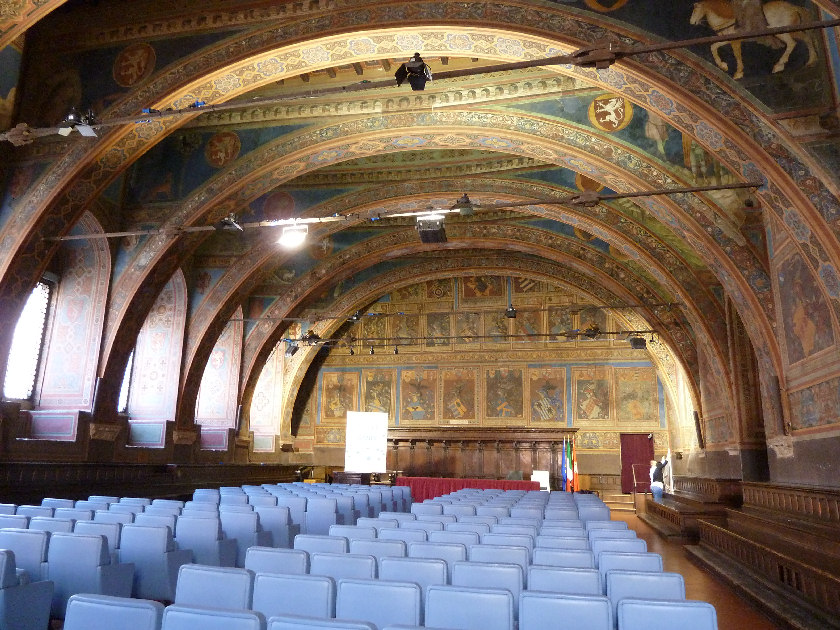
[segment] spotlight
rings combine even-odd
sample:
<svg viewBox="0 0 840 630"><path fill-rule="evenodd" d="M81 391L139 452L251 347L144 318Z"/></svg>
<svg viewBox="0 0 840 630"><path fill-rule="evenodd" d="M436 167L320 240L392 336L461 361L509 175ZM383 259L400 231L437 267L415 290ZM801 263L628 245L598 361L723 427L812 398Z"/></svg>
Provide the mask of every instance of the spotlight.
<svg viewBox="0 0 840 630"><path fill-rule="evenodd" d="M321 339L319 335L310 329L303 337L302 340L306 342L307 345L312 346L316 345Z"/></svg>
<svg viewBox="0 0 840 630"><path fill-rule="evenodd" d="M374 355L375 354L373 345L372 347L371 345L369 352L370 355Z"/></svg>
<svg viewBox="0 0 840 630"><path fill-rule="evenodd" d="M292 225L283 228L282 234L278 242L281 245L286 248L291 249L298 248L305 242L308 231L308 226L304 225Z"/></svg>
<svg viewBox="0 0 840 630"><path fill-rule="evenodd" d="M505 316L506 318L515 319L517 315L516 309L512 306L511 302L505 312Z"/></svg>
<svg viewBox="0 0 840 630"><path fill-rule="evenodd" d="M453 210L457 210L461 216L472 216L474 213L474 206L472 202L465 192L456 202L451 208Z"/></svg>
<svg viewBox="0 0 840 630"><path fill-rule="evenodd" d="M416 227L422 243L443 243L447 241L442 215L432 214L423 216L417 217Z"/></svg>
<svg viewBox="0 0 840 630"><path fill-rule="evenodd" d="M399 353L398 346L395 345L394 348L394 355L398 355Z"/></svg>
<svg viewBox="0 0 840 630"><path fill-rule="evenodd" d="M290 358L294 356L297 352L299 348L298 348L297 344L287 341L287 345L285 353L285 358Z"/></svg>
<svg viewBox="0 0 840 630"><path fill-rule="evenodd" d="M89 137L96 137L97 135L91 125L96 123L95 117L91 109L87 114L83 115L79 113L77 109L73 106L59 125L58 134L64 136L68 136L74 129L78 130L81 135Z"/></svg>
<svg viewBox="0 0 840 630"><path fill-rule="evenodd" d="M413 91L420 91L424 90L426 82L432 80L431 68L424 62L419 53L415 52L411 59L406 63L402 64L395 74L395 77L398 87L407 79Z"/></svg>
<svg viewBox="0 0 840 630"><path fill-rule="evenodd" d="M349 350L349 355L352 356L355 354L354 350L351 346Z"/></svg>
<svg viewBox="0 0 840 630"><path fill-rule="evenodd" d="M631 348L635 350L642 350L646 349L647 342L644 337L638 336L630 336L628 339Z"/></svg>
<svg viewBox="0 0 840 630"><path fill-rule="evenodd" d="M238 222L234 213L231 213L213 225L217 231L224 231L243 232L244 230L243 226Z"/></svg>
<svg viewBox="0 0 840 630"><path fill-rule="evenodd" d="M357 311L347 319L349 320L347 321L354 322L358 322L361 318L361 311Z"/></svg>
<svg viewBox="0 0 840 630"><path fill-rule="evenodd" d="M598 326L593 324L582 331L582 335L592 340L594 340L601 334L601 330Z"/></svg>

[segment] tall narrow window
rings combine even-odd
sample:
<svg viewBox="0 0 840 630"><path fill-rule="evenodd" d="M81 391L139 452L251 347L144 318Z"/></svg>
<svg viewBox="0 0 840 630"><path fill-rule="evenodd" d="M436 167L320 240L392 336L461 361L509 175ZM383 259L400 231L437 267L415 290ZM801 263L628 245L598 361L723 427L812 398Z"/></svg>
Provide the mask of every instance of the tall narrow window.
<svg viewBox="0 0 840 630"><path fill-rule="evenodd" d="M7 367L3 391L6 398L15 399L31 399L43 349L45 326L52 288L51 284L43 281L38 283L28 299L15 329Z"/></svg>
<svg viewBox="0 0 840 630"><path fill-rule="evenodd" d="M129 356L123 378L120 390L118 404L118 413L126 413L128 408L128 403L130 391L134 356L135 353L133 349Z"/></svg>

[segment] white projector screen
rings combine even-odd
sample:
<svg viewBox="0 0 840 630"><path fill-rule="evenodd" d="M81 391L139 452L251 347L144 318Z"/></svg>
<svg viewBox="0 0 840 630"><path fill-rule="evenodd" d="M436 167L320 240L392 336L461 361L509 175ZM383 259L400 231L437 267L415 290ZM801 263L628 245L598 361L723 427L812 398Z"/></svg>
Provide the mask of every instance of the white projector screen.
<svg viewBox="0 0 840 630"><path fill-rule="evenodd" d="M388 414L380 412L360 412L348 411L347 416L345 450L345 471L364 473L382 472L386 471Z"/></svg>

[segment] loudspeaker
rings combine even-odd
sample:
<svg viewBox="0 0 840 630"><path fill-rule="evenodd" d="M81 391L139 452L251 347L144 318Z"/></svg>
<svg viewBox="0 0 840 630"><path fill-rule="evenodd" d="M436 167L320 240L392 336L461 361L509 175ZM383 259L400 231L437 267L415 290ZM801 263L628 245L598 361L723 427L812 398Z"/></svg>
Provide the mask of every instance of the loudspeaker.
<svg viewBox="0 0 840 630"><path fill-rule="evenodd" d="M630 347L635 350L642 350L646 349L646 339L642 337L630 337L629 339Z"/></svg>
<svg viewBox="0 0 840 630"><path fill-rule="evenodd" d="M416 226L422 243L442 243L447 242L446 234L443 224L443 219L418 219Z"/></svg>

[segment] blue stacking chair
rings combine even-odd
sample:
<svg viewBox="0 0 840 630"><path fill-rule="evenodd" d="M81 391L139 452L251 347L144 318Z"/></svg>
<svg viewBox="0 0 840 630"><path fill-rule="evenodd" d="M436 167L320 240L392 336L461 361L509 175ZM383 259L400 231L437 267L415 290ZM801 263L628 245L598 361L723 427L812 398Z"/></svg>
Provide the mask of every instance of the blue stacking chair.
<svg viewBox="0 0 840 630"><path fill-rule="evenodd" d="M509 591L513 597L513 603L514 619L518 618L519 598L524 587L524 576L521 566L517 564L493 563L467 562L454 562L451 581L452 586L464 586L474 588L480 588L503 589Z"/></svg>
<svg viewBox="0 0 840 630"><path fill-rule="evenodd" d="M17 570L14 552L7 549L0 549L0 628L14 630L44 630L49 623L50 614L54 591L53 581L31 581Z"/></svg>
<svg viewBox="0 0 840 630"><path fill-rule="evenodd" d="M638 537L635 531L630 529L593 529L588 531L587 536L590 541L597 539L605 539L609 538L614 539L633 539Z"/></svg>
<svg viewBox="0 0 840 630"><path fill-rule="evenodd" d="M291 548L293 544L294 536L300 533L299 528L292 523L289 508L284 506L261 505L257 504L254 508L255 513L259 514L260 523L264 531L270 532L272 536L271 546L276 547Z"/></svg>
<svg viewBox="0 0 840 630"><path fill-rule="evenodd" d="M88 594L79 594L69 597L63 630L160 630L164 608L161 602L140 599Z"/></svg>
<svg viewBox="0 0 840 630"><path fill-rule="evenodd" d="M682 630L717 630L716 610L710 603L689 600L683 601L663 601L636 599L623 599L618 603L616 616L619 630L671 630L675 628Z"/></svg>
<svg viewBox="0 0 840 630"><path fill-rule="evenodd" d="M480 522L458 521L458 522L444 525L444 531L461 532L469 532L478 534L480 536L489 533L492 525Z"/></svg>
<svg viewBox="0 0 840 630"><path fill-rule="evenodd" d="M331 577L318 575L301 575L257 573L254 579L252 609L261 613L267 618L277 615L301 615L310 617L325 618L335 617L336 597L336 589L335 582Z"/></svg>
<svg viewBox="0 0 840 630"><path fill-rule="evenodd" d="M40 505L53 508L73 508L75 504L74 500L70 499L60 498L43 498Z"/></svg>
<svg viewBox="0 0 840 630"><path fill-rule="evenodd" d="M605 551L619 551L635 553L642 553L647 552L647 547L646 542L642 539L635 538L617 539L608 538L610 539L595 539L590 542L590 546L595 557L596 566L597 566L599 554Z"/></svg>
<svg viewBox="0 0 840 630"><path fill-rule="evenodd" d="M613 630L612 611L609 600L603 596L591 596L569 595L532 591L524 591L520 599L519 630L542 630L566 628L579 628L589 630ZM670 625L668 630L675 630Z"/></svg>
<svg viewBox="0 0 840 630"><path fill-rule="evenodd" d="M273 548L269 547L253 546L248 549L245 560L245 568L257 573L273 573L303 575L309 573L309 554L303 550Z"/></svg>
<svg viewBox="0 0 840 630"><path fill-rule="evenodd" d="M190 606L211 606L232 609L246 609L251 608L254 578L253 572L243 568L221 567L192 564L185 564L180 567L178 577L174 603Z"/></svg>
<svg viewBox="0 0 840 630"><path fill-rule="evenodd" d="M594 529L600 529L625 530L629 529L628 525L625 521L603 520L592 520L586 522L584 526L587 532L591 531Z"/></svg>
<svg viewBox="0 0 840 630"><path fill-rule="evenodd" d="M535 548L571 549L584 550L590 550L590 543L588 538L582 537L552 536L541 535L535 539Z"/></svg>
<svg viewBox="0 0 840 630"><path fill-rule="evenodd" d="M266 620L260 613L248 610L233 610L199 606L172 605L165 608L163 616L161 630L194 630L198 628L202 630L266 630Z"/></svg>
<svg viewBox="0 0 840 630"><path fill-rule="evenodd" d="M14 515L18 506L15 504L4 503L0 503L0 514L5 515Z"/></svg>
<svg viewBox="0 0 840 630"><path fill-rule="evenodd" d="M453 564L457 561L465 561L467 558L465 545L454 543L413 542L408 544L408 557L415 558L437 558L445 561L447 565L447 572L450 578L451 578Z"/></svg>
<svg viewBox="0 0 840 630"><path fill-rule="evenodd" d="M409 582L395 582L375 580L341 579L338 584L336 606L336 617L342 619L356 619L372 623L378 628L391 624L420 625L422 617L421 589L418 584Z"/></svg>
<svg viewBox="0 0 840 630"><path fill-rule="evenodd" d="M174 535L177 518L174 514L149 513L148 511L135 515L132 525L137 525L155 527L167 527Z"/></svg>
<svg viewBox="0 0 840 630"><path fill-rule="evenodd" d="M351 541L355 539L364 539L371 540L377 538L377 530L373 527L353 525L331 525L328 532L330 536L342 536Z"/></svg>
<svg viewBox="0 0 840 630"><path fill-rule="evenodd" d="M681 601L685 601L685 586L682 574L667 572L647 572L616 570L612 570L606 573L606 594L610 601L613 608L613 614L616 615L616 606L624 598L638 599L657 599Z"/></svg>
<svg viewBox="0 0 840 630"><path fill-rule="evenodd" d="M527 580L527 571L530 564L530 557L528 549L524 547L496 545L471 545L468 549L468 559L470 562L497 563L507 563L519 565L522 569L523 575Z"/></svg>
<svg viewBox="0 0 840 630"><path fill-rule="evenodd" d="M119 549L122 526L120 523L112 523L89 521L77 521L74 526L74 533L93 535L101 535L105 537L112 563L119 563L118 549Z"/></svg>
<svg viewBox="0 0 840 630"><path fill-rule="evenodd" d="M458 531L447 530L443 531L434 531L428 533L428 542L453 543L462 544L468 547L471 545L477 545L480 541L480 537L478 533L467 531Z"/></svg>
<svg viewBox="0 0 840 630"><path fill-rule="evenodd" d="M50 537L47 555L47 578L55 583L51 615L60 619L64 618L67 602L72 595L80 593L111 595L121 597L131 597L134 573L134 565L130 563L112 564L105 536L68 533L53 533Z"/></svg>
<svg viewBox="0 0 840 630"><path fill-rule="evenodd" d="M53 515L55 518L66 519L70 519L76 521L89 521L93 520L93 510L84 509L69 507L56 507Z"/></svg>
<svg viewBox="0 0 840 630"><path fill-rule="evenodd" d="M436 558L410 558L382 557L379 564L379 579L384 580L402 582L413 582L420 586L423 599L425 603L425 596L430 586L435 585L446 585L448 580L447 575L447 566L444 560Z"/></svg>
<svg viewBox="0 0 840 630"><path fill-rule="evenodd" d="M178 549L168 526L159 527L130 524L122 528L119 556L121 562L133 563L135 568L132 596L139 598L173 602L175 598L176 585L181 565L192 562L193 552L188 549Z"/></svg>
<svg viewBox="0 0 840 630"><path fill-rule="evenodd" d="M307 500L305 516L305 525L302 529L306 534L323 535L327 535L331 525L344 524L342 515L338 512L337 501L334 499L322 498L311 498Z"/></svg>
<svg viewBox="0 0 840 630"><path fill-rule="evenodd" d="M254 512L231 512L221 511L220 516L221 525L225 538L236 540L237 546L236 566L244 567L246 551L250 546L271 546L272 540L272 534L263 530L260 523L259 515Z"/></svg>
<svg viewBox="0 0 840 630"><path fill-rule="evenodd" d="M28 529L31 517L25 515L9 514L0 514L0 528Z"/></svg>
<svg viewBox="0 0 840 630"><path fill-rule="evenodd" d="M410 509L410 512L415 515L425 514L438 515L443 515L443 505L438 503L413 503Z"/></svg>
<svg viewBox="0 0 840 630"><path fill-rule="evenodd" d="M595 569L555 567L533 565L528 568L527 578L528 590L552 592L576 595L603 595L603 587L600 573Z"/></svg>
<svg viewBox="0 0 840 630"><path fill-rule="evenodd" d="M602 577L602 584L606 585L606 572L612 570L621 570L640 571L663 572L663 563L661 555L649 552L641 553L615 552L603 551L599 556L598 569Z"/></svg>
<svg viewBox="0 0 840 630"><path fill-rule="evenodd" d="M491 531L490 533L481 535L481 544L490 545L521 546L528 548L530 553L533 553L534 545L534 537L528 534L502 533L495 533Z"/></svg>
<svg viewBox="0 0 840 630"><path fill-rule="evenodd" d="M74 521L71 519L66 519L51 517L31 517L28 530L38 531L36 530L45 531L51 533L70 533L73 531Z"/></svg>
<svg viewBox="0 0 840 630"><path fill-rule="evenodd" d="M21 569L27 572L32 581L46 580L48 572L47 560L49 540L49 533L44 531L11 528L0 530L0 549L7 549L13 551L17 569Z"/></svg>
<svg viewBox="0 0 840 630"><path fill-rule="evenodd" d="M611 518L611 513L609 508L603 505L594 505L578 504L578 518L582 521L609 521Z"/></svg>
<svg viewBox="0 0 840 630"><path fill-rule="evenodd" d="M464 630L514 630L513 596L510 591L500 589L474 588L459 586L441 586L435 585L429 587L426 594L425 611L425 626L433 628L455 627Z"/></svg>
<svg viewBox="0 0 840 630"><path fill-rule="evenodd" d="M185 513L177 519L175 534L179 547L193 550L194 561L199 564L215 566L234 566L237 558L237 540L225 539L218 516L204 517L195 517Z"/></svg>

